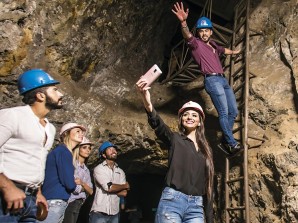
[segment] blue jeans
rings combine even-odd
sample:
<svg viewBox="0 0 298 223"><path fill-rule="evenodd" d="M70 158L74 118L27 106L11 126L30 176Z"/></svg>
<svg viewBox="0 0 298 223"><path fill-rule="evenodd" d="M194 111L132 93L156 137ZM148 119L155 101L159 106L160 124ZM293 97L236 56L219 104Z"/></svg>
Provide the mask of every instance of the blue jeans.
<svg viewBox="0 0 298 223"><path fill-rule="evenodd" d="M80 210L84 202L84 200L82 199L77 199L69 203L65 211L63 222L64 223L76 223L80 212Z"/></svg>
<svg viewBox="0 0 298 223"><path fill-rule="evenodd" d="M47 200L48 206L49 207L48 214L47 218L43 221L39 221L37 222L44 223L62 223L64 217L64 213L67 207L67 202L63 200L58 199L52 200Z"/></svg>
<svg viewBox="0 0 298 223"><path fill-rule="evenodd" d="M115 215L110 215L104 214L100 212L96 212L92 211L90 214L89 221L89 223L119 223L119 213Z"/></svg>
<svg viewBox="0 0 298 223"><path fill-rule="evenodd" d="M204 219L203 200L202 196L195 196L187 195L181 192L177 191L170 187L166 187L163 191L158 207L155 218L155 223L174 223L172 222L179 223L204 223Z"/></svg>
<svg viewBox="0 0 298 223"><path fill-rule="evenodd" d="M26 197L24 201L24 207L19 213L13 214L7 213L6 215L5 211L6 207L5 202L3 198L3 196L0 192L0 222L10 223L35 223L36 221L36 214L37 210L36 201L36 197L31 195L26 195Z"/></svg>
<svg viewBox="0 0 298 223"><path fill-rule="evenodd" d="M236 101L234 93L228 82L226 78L219 76L207 76L204 81L205 85L205 91L209 94L218 113L219 119L219 123L222 130L224 139L229 145L234 146L237 144L237 141L234 139L232 129L233 131L234 121L238 114L238 110Z"/></svg>

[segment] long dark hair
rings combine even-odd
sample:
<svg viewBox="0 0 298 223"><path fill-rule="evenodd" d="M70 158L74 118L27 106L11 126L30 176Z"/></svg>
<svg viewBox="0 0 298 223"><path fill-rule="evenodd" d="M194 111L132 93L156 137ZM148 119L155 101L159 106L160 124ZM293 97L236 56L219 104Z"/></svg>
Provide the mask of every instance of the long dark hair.
<svg viewBox="0 0 298 223"><path fill-rule="evenodd" d="M200 124L201 125L197 126L195 136L196 134L196 140L200 150L205 158L206 158L206 167L207 169L205 173L206 179L206 183L205 187L207 192L207 196L209 200L210 199L212 195L213 187L214 167L212 150L205 136L205 129L203 120L201 116L202 115L199 115L200 119ZM182 116L184 112L180 114L179 121L179 129L180 133L186 134L187 132L185 128L182 124Z"/></svg>

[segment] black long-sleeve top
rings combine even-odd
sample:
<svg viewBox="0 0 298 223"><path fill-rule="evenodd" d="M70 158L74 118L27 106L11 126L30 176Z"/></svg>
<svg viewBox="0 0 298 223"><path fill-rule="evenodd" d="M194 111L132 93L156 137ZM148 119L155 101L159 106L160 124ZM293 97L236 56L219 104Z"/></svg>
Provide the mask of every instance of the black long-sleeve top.
<svg viewBox="0 0 298 223"><path fill-rule="evenodd" d="M165 181L167 186L188 195L199 196L203 196L204 200L204 207L207 223L213 223L213 218L212 201L206 201L207 196L206 193L206 179L205 175L206 169L206 159L200 151L196 151L193 141L186 136L182 134L176 132L172 132L170 129L163 121L153 107L153 111L150 113L147 112L148 117L148 121L150 125L155 131L156 136L164 143L169 150L168 170Z"/></svg>

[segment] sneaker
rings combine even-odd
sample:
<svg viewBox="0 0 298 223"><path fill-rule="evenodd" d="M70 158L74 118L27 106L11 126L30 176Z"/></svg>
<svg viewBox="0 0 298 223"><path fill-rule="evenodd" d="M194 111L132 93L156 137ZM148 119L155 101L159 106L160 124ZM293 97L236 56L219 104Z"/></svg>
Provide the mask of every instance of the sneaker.
<svg viewBox="0 0 298 223"><path fill-rule="evenodd" d="M232 155L236 155L236 154L244 149L243 145L242 145L239 143L235 144L237 145L232 146L228 144L224 144L226 150Z"/></svg>
<svg viewBox="0 0 298 223"><path fill-rule="evenodd" d="M221 149L222 153L223 152L228 156L232 156L233 154L227 149L226 148L225 144L224 143L220 143L219 145L218 143L218 148Z"/></svg>

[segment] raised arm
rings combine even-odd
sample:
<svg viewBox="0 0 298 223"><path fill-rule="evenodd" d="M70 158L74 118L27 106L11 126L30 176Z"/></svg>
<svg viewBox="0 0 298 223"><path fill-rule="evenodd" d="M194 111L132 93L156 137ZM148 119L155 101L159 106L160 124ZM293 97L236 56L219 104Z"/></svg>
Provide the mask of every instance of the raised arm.
<svg viewBox="0 0 298 223"><path fill-rule="evenodd" d="M137 89L140 93L144 106L148 113L148 123L150 124L151 128L155 130L155 133L157 137L167 145L169 149L170 148L171 140L173 132L172 131L163 121L156 112L151 102L150 93L149 91L150 87L146 87L147 82L141 78L140 79L136 84Z"/></svg>
<svg viewBox="0 0 298 223"><path fill-rule="evenodd" d="M137 89L140 93L144 106L147 111L151 113L153 109L153 106L151 102L151 98L150 93L149 91L150 87L146 87L146 81L141 79L136 83L136 87Z"/></svg>
<svg viewBox="0 0 298 223"><path fill-rule="evenodd" d="M172 11L176 16L180 22L181 24L181 26L182 34L185 39L189 39L193 36L191 32L189 30L186 20L188 16L189 11L188 7L185 11L182 1L179 5L179 2L176 2L173 7Z"/></svg>

